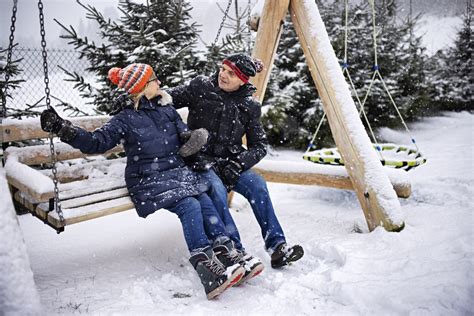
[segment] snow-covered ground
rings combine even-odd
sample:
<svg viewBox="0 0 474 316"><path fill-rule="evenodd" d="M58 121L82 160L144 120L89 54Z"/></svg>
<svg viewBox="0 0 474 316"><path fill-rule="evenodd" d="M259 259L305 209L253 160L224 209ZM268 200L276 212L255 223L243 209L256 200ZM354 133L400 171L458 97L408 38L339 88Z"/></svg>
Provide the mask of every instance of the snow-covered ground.
<svg viewBox="0 0 474 316"><path fill-rule="evenodd" d="M182 314L189 315L225 314L240 315L408 315L466 315L474 313L473 201L473 159L474 115L465 113L446 113L443 117L428 118L411 126L420 148L428 158L429 163L410 172L414 194L409 199L400 201L406 217L406 228L400 233L391 233L378 229L369 233L355 194L351 192L312 186L269 184L277 213L290 243L300 243L305 249L305 256L292 266L277 270L271 269L255 219L247 202L239 196L234 200L233 213L248 251L262 259L267 269L260 276L237 288L231 288L215 301L208 301L193 269L187 261L188 256L178 219L169 212L161 211L145 219L139 218L133 210L68 227L60 236L29 214L19 217L36 283L45 314L142 315ZM407 138L405 133L386 129L382 133L388 141L397 142ZM300 153L286 151L270 159L300 159Z"/></svg>

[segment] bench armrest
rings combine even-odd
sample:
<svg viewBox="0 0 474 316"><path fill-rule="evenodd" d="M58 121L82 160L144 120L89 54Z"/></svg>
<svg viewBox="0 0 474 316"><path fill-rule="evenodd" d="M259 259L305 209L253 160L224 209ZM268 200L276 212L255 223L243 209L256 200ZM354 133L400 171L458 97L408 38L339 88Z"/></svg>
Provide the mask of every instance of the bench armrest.
<svg viewBox="0 0 474 316"><path fill-rule="evenodd" d="M54 197L54 184L52 180L40 172L20 162L12 157L6 161L5 168L6 176L8 183L18 189L23 193L27 195L37 202L46 202Z"/></svg>

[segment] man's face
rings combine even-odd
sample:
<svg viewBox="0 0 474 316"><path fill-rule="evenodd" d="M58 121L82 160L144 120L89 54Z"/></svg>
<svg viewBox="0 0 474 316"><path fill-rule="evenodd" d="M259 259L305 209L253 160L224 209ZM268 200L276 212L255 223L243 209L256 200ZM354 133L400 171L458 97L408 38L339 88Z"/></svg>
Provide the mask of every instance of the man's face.
<svg viewBox="0 0 474 316"><path fill-rule="evenodd" d="M230 67L224 64L223 64L220 69L218 79L218 84L221 89L226 92L230 92L237 91L244 83L235 73Z"/></svg>

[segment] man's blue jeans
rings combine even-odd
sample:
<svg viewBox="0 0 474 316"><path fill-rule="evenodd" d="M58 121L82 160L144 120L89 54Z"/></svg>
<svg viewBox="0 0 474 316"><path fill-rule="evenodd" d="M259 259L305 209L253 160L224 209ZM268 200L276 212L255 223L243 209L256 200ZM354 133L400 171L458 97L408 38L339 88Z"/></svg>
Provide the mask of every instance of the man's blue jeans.
<svg viewBox="0 0 474 316"><path fill-rule="evenodd" d="M249 202L256 218L261 228L261 233L264 240L266 249L272 251L280 244L286 242L284 234L275 213L270 197L266 183L262 177L251 170L248 170L243 172L233 190L244 196ZM210 181L211 187L207 193L215 205L226 230L227 234L235 243L238 249L243 249L239 233L229 210L227 202L227 191L221 180L212 169L199 174ZM209 235L209 239L213 240L214 236Z"/></svg>
<svg viewBox="0 0 474 316"><path fill-rule="evenodd" d="M195 197L187 197L179 201L167 210L176 214L179 218L181 222L186 243L189 251L192 255L200 251L204 248L210 246L210 243L207 234L213 237L213 241L216 239L227 239L225 228L215 207L208 195L205 193Z"/></svg>

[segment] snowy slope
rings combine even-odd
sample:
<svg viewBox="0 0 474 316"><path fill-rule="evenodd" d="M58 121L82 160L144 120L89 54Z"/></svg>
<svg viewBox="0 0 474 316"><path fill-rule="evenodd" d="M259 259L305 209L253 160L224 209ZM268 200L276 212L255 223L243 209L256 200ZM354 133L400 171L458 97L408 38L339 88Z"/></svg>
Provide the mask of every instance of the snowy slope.
<svg viewBox="0 0 474 316"><path fill-rule="evenodd" d="M188 256L178 220L170 213L161 211L144 220L131 211L67 227L65 233L59 235L28 214L19 218L26 241L30 260L44 309L49 314L152 315L175 314L197 315L212 314L253 315L377 314L384 315L458 315L474 313L472 302L474 297L473 214L473 115L465 112L425 119L411 127L420 147L429 159L426 165L410 172L413 186L413 196L400 202L406 215L406 229L400 233L389 233L381 229L368 233L363 215L353 192L316 187L276 184L269 185L276 209L289 242L302 244L307 252L302 260L292 266L279 270L271 269L256 222L247 203L241 198L235 199L233 212L248 251L262 258L266 268L262 275L239 287L230 289L215 301L207 301L197 277L187 260ZM406 138L405 133L384 129L385 139L396 142ZM300 153L284 152L285 158L300 159ZM353 232L358 226L364 233Z"/></svg>

